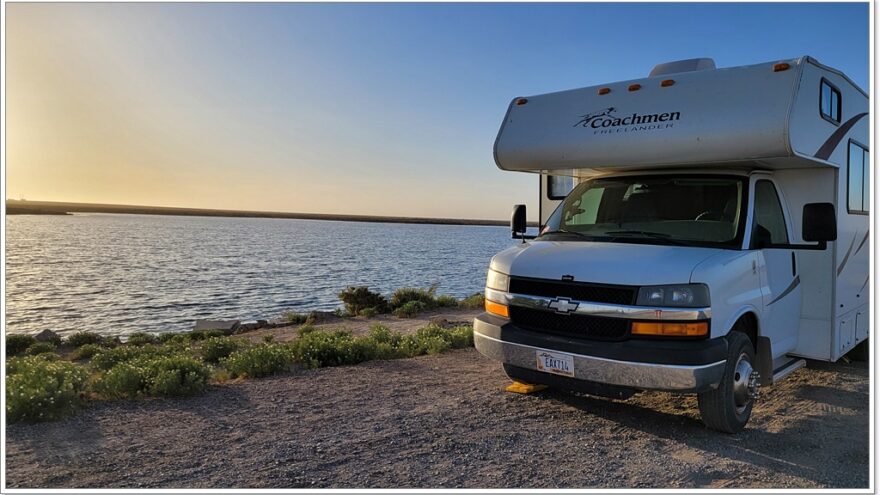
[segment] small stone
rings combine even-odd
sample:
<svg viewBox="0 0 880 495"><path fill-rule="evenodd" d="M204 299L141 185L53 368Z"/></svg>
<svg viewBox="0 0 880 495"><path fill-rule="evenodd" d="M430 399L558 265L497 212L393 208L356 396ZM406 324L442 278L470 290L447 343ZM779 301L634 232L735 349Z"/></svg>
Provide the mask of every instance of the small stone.
<svg viewBox="0 0 880 495"><path fill-rule="evenodd" d="M54 332L50 330L46 329L34 336L37 341L44 342L60 342L60 337Z"/></svg>
<svg viewBox="0 0 880 495"><path fill-rule="evenodd" d="M240 320L209 320L205 319L203 320L197 320L193 330L198 331L202 330L206 331L215 330L220 330L227 334L233 334L241 325Z"/></svg>

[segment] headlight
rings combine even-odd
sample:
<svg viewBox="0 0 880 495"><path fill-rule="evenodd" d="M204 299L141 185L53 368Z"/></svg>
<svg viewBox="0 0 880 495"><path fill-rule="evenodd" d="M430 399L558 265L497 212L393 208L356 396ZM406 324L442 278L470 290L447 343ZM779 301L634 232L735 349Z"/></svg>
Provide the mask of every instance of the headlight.
<svg viewBox="0 0 880 495"><path fill-rule="evenodd" d="M488 272L486 286L488 288L500 291L508 292L509 276L496 271L490 269Z"/></svg>
<svg viewBox="0 0 880 495"><path fill-rule="evenodd" d="M707 286L703 284L687 284L684 285L650 286L640 288L637 300L637 305L644 306L654 306L663 307L667 306L676 307L706 307L710 305L709 291Z"/></svg>

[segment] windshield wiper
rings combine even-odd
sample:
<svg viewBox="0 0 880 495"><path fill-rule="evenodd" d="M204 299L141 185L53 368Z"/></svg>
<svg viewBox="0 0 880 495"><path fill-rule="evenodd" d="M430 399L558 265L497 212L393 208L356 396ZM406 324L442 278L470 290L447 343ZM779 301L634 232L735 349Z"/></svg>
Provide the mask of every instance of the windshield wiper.
<svg viewBox="0 0 880 495"><path fill-rule="evenodd" d="M587 239L591 239L592 237L580 232L573 231L562 229L556 229L558 230L553 230L542 233L539 237L543 237L547 235L560 234L565 234L579 236Z"/></svg>
<svg viewBox="0 0 880 495"><path fill-rule="evenodd" d="M640 236L650 238L663 240L673 244L676 244L686 246L692 246L695 245L686 241L672 238L670 234L656 232L636 230L623 230L619 231L614 231L604 233L610 236Z"/></svg>

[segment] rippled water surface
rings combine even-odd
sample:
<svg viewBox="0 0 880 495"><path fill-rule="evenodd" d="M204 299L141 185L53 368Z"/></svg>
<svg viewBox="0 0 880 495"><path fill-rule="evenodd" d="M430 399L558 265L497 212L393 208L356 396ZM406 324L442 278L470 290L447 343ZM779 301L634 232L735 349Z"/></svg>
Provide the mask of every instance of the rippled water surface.
<svg viewBox="0 0 880 495"><path fill-rule="evenodd" d="M37 332L47 328L60 333L89 330L111 335L122 335L139 331L185 331L199 318L272 319L284 311L331 310L341 306L335 294L347 285L366 285L387 294L401 286L425 287L438 282L438 292L463 297L482 290L488 261L493 254L513 244L506 227L389 224L303 220L92 214L63 216L9 216L6 220L7 233L6 276L7 332Z"/></svg>

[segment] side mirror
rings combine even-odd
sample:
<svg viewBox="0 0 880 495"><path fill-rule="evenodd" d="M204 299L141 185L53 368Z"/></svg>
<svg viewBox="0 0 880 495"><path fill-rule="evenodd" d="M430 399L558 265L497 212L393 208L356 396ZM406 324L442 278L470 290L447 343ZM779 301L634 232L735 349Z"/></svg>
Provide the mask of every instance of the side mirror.
<svg viewBox="0 0 880 495"><path fill-rule="evenodd" d="M823 244L829 241L835 241L837 237L836 215L833 204L829 203L811 203L804 205L802 219L802 234L804 241L811 242L817 242Z"/></svg>
<svg viewBox="0 0 880 495"><path fill-rule="evenodd" d="M514 205L511 217L510 225L512 236L515 238L525 233L527 229L526 210L526 205L522 204Z"/></svg>

